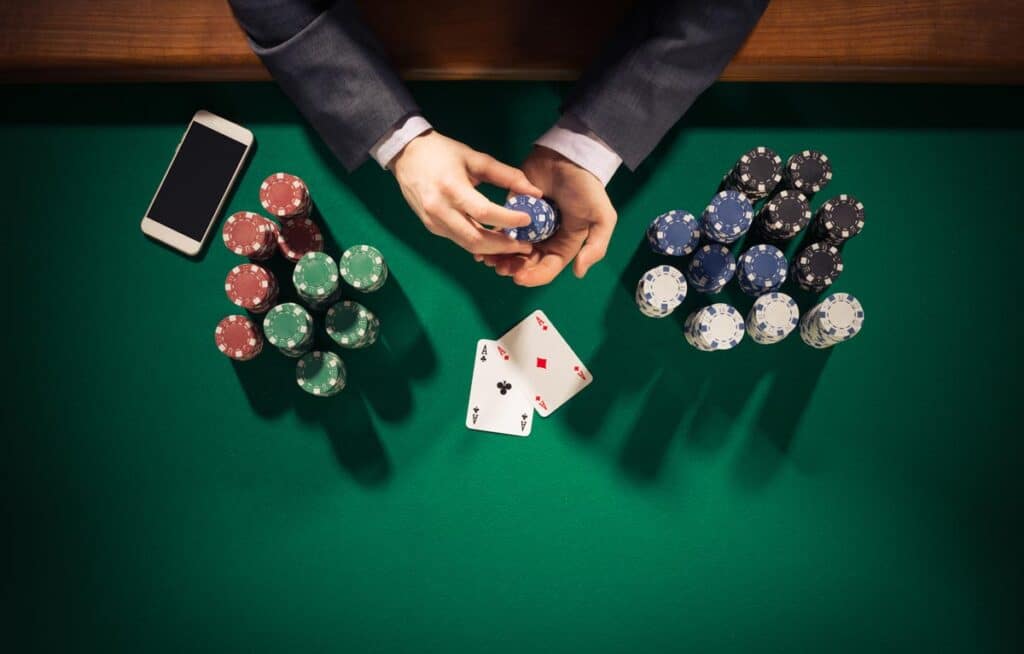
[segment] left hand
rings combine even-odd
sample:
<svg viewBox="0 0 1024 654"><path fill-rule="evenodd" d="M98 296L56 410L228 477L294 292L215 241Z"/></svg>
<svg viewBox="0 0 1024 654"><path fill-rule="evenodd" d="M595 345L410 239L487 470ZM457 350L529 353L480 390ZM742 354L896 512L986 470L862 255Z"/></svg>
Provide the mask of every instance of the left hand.
<svg viewBox="0 0 1024 654"><path fill-rule="evenodd" d="M602 184L597 177L559 154L541 146L536 146L521 167L527 178L557 204L561 218L561 226L553 237L534 245L533 252L528 255L479 255L474 258L494 268L499 275L512 277L515 283L524 286L538 286L550 283L572 260L574 274L579 278L583 277L591 267L605 256L617 219L617 214Z"/></svg>

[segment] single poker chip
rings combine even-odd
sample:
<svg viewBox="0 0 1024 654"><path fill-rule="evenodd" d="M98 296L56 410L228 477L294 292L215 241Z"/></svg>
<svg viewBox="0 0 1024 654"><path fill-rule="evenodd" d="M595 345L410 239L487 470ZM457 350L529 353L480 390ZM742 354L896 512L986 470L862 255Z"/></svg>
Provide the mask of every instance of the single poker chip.
<svg viewBox="0 0 1024 654"><path fill-rule="evenodd" d="M838 248L828 242L814 242L799 252L794 263L795 280L802 286L814 290L821 290L835 282L838 278L843 269L843 261Z"/></svg>
<svg viewBox="0 0 1024 654"><path fill-rule="evenodd" d="M798 305L793 298L786 294L777 292L773 292L759 297L752 306L746 323L748 335L754 340L762 344L775 343L785 339L798 326L800 317Z"/></svg>
<svg viewBox="0 0 1024 654"><path fill-rule="evenodd" d="M312 316L300 305L293 303L283 303L272 308L265 317L263 323L263 330L269 343L283 350L300 351L311 342L313 321Z"/></svg>
<svg viewBox="0 0 1024 654"><path fill-rule="evenodd" d="M698 220L689 212L682 210L672 210L656 217L650 224L647 231L649 245L654 252L671 256L683 256L691 254L698 246L701 234Z"/></svg>
<svg viewBox="0 0 1024 654"><path fill-rule="evenodd" d="M736 271L736 262L734 257L726 246L717 244L706 244L695 252L687 267L686 274L687 281L696 291L704 293L717 293L732 279Z"/></svg>
<svg viewBox="0 0 1024 654"><path fill-rule="evenodd" d="M310 202L308 189L304 182L297 176L282 172L270 175L260 184L259 197L262 206L269 214L284 218L299 216L308 213Z"/></svg>
<svg viewBox="0 0 1024 654"><path fill-rule="evenodd" d="M517 240L532 243L537 243L549 238L556 232L559 225L558 213L555 207L545 199L537 198L530 196L517 194L510 197L505 204L505 208L527 214L530 218L530 224L522 227L503 228L502 232Z"/></svg>
<svg viewBox="0 0 1024 654"><path fill-rule="evenodd" d="M364 292L372 292L382 287L388 276L388 270L382 254L374 247L367 245L355 245L345 250L340 258L339 269L342 279L349 285L357 290Z"/></svg>
<svg viewBox="0 0 1024 654"><path fill-rule="evenodd" d="M685 299L687 292L687 282L682 272L672 266L662 265L648 270L642 277L639 283L638 292L644 303L649 307L661 312L670 312L680 305Z"/></svg>
<svg viewBox="0 0 1024 654"><path fill-rule="evenodd" d="M735 241L748 231L752 223L754 214L752 206L749 200L743 193L733 190L726 190L718 193L706 207L702 216L701 231L710 240L722 243L731 243Z"/></svg>
<svg viewBox="0 0 1024 654"><path fill-rule="evenodd" d="M240 211L229 216L225 221L222 231L222 236L225 246L235 254L242 256L249 257L262 254L272 247L274 235L271 222L258 214L246 211Z"/></svg>
<svg viewBox="0 0 1024 654"><path fill-rule="evenodd" d="M863 230L865 215L864 206L856 197L846 194L841 194L823 203L816 215L817 232L820 237L834 242L842 242L859 234Z"/></svg>
<svg viewBox="0 0 1024 654"><path fill-rule="evenodd" d="M297 291L302 297L317 301L321 301L331 296L339 289L340 281L338 266L333 258L323 252L308 252L299 259L293 271L293 282Z"/></svg>
<svg viewBox="0 0 1024 654"><path fill-rule="evenodd" d="M791 155L786 164L786 177L788 185L807 194L813 194L819 192L826 187L831 180L833 174L830 160L824 153L814 150L804 150L798 153Z"/></svg>
<svg viewBox="0 0 1024 654"><path fill-rule="evenodd" d="M761 232L767 236L785 241L793 237L806 227L811 222L812 215L807 197L801 192L794 190L783 190L770 199L762 209L758 216L758 223Z"/></svg>
<svg viewBox="0 0 1024 654"><path fill-rule="evenodd" d="M784 254L779 248L766 244L760 244L750 248L740 256L737 266L737 276L742 290L749 295L759 295L779 288L785 281L787 277L788 264Z"/></svg>
<svg viewBox="0 0 1024 654"><path fill-rule="evenodd" d="M839 341L848 340L860 332L864 319L864 310L859 300L851 294L845 293L835 293L822 301L818 306L814 316L818 330L822 336Z"/></svg>
<svg viewBox="0 0 1024 654"><path fill-rule="evenodd" d="M724 303L716 303L699 310L692 326L694 339L711 350L725 350L732 349L742 340L745 333L745 325L742 315L733 307Z"/></svg>
<svg viewBox="0 0 1024 654"><path fill-rule="evenodd" d="M225 279L224 287L227 298L236 305L253 312L260 313L269 309L277 295L277 283L271 272L256 264L242 264L231 269Z"/></svg>
<svg viewBox="0 0 1024 654"><path fill-rule="evenodd" d="M332 396L341 391L346 385L347 375L343 361L338 355L332 352L313 351L306 354L300 358L296 365L296 381L300 388L308 393L317 396Z"/></svg>
<svg viewBox="0 0 1024 654"><path fill-rule="evenodd" d="M263 345L263 338L256 326L248 317L240 315L230 315L220 320L215 329L215 342L219 351L235 361L249 361L261 353Z"/></svg>
<svg viewBox="0 0 1024 654"><path fill-rule="evenodd" d="M323 251L323 236L319 227L309 217L296 217L282 221L278 235L278 245L283 255L291 261L298 262L301 257L307 253Z"/></svg>
<svg viewBox="0 0 1024 654"><path fill-rule="evenodd" d="M350 301L343 301L331 306L327 312L325 322L326 331L332 340L343 348L359 348L373 343L376 339L379 322L371 312L358 302Z"/></svg>

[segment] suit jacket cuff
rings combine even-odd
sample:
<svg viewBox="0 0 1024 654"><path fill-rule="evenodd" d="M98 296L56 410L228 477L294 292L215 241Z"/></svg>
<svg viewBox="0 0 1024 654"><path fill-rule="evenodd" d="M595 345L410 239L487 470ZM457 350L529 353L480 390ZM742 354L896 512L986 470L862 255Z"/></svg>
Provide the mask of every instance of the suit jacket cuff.
<svg viewBox="0 0 1024 654"><path fill-rule="evenodd" d="M404 117L387 133L370 148L369 154L383 169L387 169L392 160L401 152L408 143L418 136L432 128L431 124L419 114L413 114Z"/></svg>
<svg viewBox="0 0 1024 654"><path fill-rule="evenodd" d="M570 114L565 114L555 125L535 141L536 144L555 151L594 175L606 186L621 164L623 159L594 133L586 128L580 121Z"/></svg>

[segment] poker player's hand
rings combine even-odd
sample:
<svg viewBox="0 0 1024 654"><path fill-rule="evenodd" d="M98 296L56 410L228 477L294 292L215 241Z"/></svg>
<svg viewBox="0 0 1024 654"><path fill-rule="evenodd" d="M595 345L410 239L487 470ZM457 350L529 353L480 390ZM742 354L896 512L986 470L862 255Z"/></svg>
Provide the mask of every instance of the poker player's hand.
<svg viewBox="0 0 1024 654"><path fill-rule="evenodd" d="M530 244L513 239L495 228L524 226L530 223L529 217L521 212L512 211L490 201L475 188L483 181L511 192L541 197L541 190L529 182L522 171L475 150L462 143L431 130L410 141L390 165L406 201L431 233L451 240L474 255L528 255L533 248Z"/></svg>
<svg viewBox="0 0 1024 654"><path fill-rule="evenodd" d="M596 176L557 153L541 146L536 146L521 167L528 179L539 187L557 205L561 218L561 226L552 237L534 245L533 253L527 254L477 256L476 259L494 268L499 275L512 277L516 284L524 286L539 286L549 283L572 261L575 276L582 278L592 266L605 256L617 219L617 214L602 184Z"/></svg>

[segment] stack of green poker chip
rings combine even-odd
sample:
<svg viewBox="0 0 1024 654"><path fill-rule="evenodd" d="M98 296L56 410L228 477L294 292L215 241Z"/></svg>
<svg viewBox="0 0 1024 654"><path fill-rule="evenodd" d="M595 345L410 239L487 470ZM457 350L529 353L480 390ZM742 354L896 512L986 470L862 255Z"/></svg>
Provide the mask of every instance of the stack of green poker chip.
<svg viewBox="0 0 1024 654"><path fill-rule="evenodd" d="M367 347L376 342L379 331L380 321L373 313L357 302L347 300L333 305L328 309L326 316L326 330L331 339L341 347L354 349Z"/></svg>
<svg viewBox="0 0 1024 654"><path fill-rule="evenodd" d="M283 303L272 308L265 317L263 323L264 332L268 342L276 347L286 356L297 358L308 352L312 344L313 336L313 319L308 311L296 303Z"/></svg>
<svg viewBox="0 0 1024 654"><path fill-rule="evenodd" d="M345 387L347 379L347 373L343 362L339 356L332 352L313 351L306 354L296 363L296 382L306 392L316 396L324 397L336 395Z"/></svg>
<svg viewBox="0 0 1024 654"><path fill-rule="evenodd" d="M319 307L335 300L339 294L340 286L338 267L333 258L323 252L314 251L306 253L297 262L293 272L293 282L299 297L313 307Z"/></svg>
<svg viewBox="0 0 1024 654"><path fill-rule="evenodd" d="M364 292L372 292L380 289L386 281L388 276L388 268L380 251L370 245L356 245L345 250L341 257L339 268L340 273L345 282L357 290Z"/></svg>

